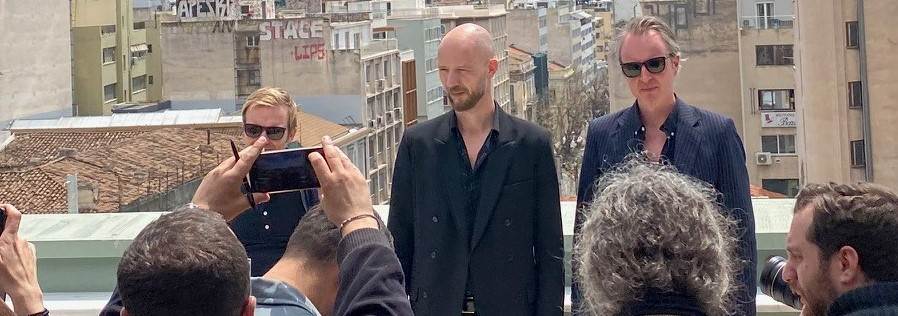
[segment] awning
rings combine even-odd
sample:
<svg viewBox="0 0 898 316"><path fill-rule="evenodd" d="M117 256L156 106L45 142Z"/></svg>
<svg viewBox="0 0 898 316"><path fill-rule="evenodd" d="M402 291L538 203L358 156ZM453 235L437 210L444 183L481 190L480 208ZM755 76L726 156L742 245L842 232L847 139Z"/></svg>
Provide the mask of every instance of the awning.
<svg viewBox="0 0 898 316"><path fill-rule="evenodd" d="M147 44L138 44L130 46L130 49L131 53L135 53L139 52L148 51L148 47Z"/></svg>
<svg viewBox="0 0 898 316"><path fill-rule="evenodd" d="M591 18L592 16L582 11L577 11L573 13L573 16L577 18L578 19Z"/></svg>

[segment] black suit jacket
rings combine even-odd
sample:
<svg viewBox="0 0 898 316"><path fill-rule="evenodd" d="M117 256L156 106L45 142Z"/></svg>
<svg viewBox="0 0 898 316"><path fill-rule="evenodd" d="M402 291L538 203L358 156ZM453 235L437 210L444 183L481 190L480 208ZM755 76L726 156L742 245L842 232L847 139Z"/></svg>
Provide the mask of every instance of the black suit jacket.
<svg viewBox="0 0 898 316"><path fill-rule="evenodd" d="M458 159L458 144L450 128L450 113L414 126L406 131L400 144L395 166L388 224L395 239L395 248L408 281L406 285L416 315L460 315L467 277L470 270L477 314L485 316L500 315L561 315L563 300L563 250L558 183L549 133L536 125L511 116L497 108L495 126L499 132L496 146L482 166L481 194L471 237L466 236L462 159Z"/></svg>
<svg viewBox="0 0 898 316"><path fill-rule="evenodd" d="M718 198L730 218L737 222L739 242L737 253L744 262L739 276L741 289L737 299L739 303L737 315L755 315L756 271L757 254L754 219L743 145L732 120L721 115L694 107L676 98L677 125L673 164L679 172L709 183L721 194ZM636 132L642 125L635 104L626 109L594 119L589 125L578 189L578 209L576 217L574 239L576 243L584 220L583 207L594 199L594 183L605 171L621 162L630 154L639 149L633 147ZM574 282L572 292L575 311L579 301L579 284ZM577 261L576 257L571 264L576 267Z"/></svg>

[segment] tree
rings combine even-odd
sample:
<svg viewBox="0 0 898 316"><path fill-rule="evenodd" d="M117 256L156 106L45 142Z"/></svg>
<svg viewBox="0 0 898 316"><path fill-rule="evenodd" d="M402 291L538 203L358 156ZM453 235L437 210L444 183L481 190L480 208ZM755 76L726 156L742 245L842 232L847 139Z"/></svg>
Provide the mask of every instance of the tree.
<svg viewBox="0 0 898 316"><path fill-rule="evenodd" d="M536 111L536 122L550 130L552 134L554 151L558 160L558 168L560 172L560 188L563 195L575 195L585 145L586 131L588 124L592 119L605 114L609 111L610 103L607 80L603 70L599 70L597 77L590 81L581 72L575 72L568 78L550 88L549 96L543 99Z"/></svg>

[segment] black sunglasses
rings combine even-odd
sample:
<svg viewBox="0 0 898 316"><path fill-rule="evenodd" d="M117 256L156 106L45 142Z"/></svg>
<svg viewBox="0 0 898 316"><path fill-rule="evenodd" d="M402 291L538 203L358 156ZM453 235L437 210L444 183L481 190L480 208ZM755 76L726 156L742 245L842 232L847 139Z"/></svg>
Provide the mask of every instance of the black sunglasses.
<svg viewBox="0 0 898 316"><path fill-rule="evenodd" d="M279 140L284 137L287 128L281 127L264 127L259 125L244 123L244 132L248 137L252 138L256 138L260 137L263 130L264 130L268 138L272 140Z"/></svg>
<svg viewBox="0 0 898 316"><path fill-rule="evenodd" d="M622 63L621 68L625 76L629 78L635 78L639 76L644 65L647 70L650 73L656 74L661 72L665 69L667 56L662 56L649 59L644 62L638 62Z"/></svg>

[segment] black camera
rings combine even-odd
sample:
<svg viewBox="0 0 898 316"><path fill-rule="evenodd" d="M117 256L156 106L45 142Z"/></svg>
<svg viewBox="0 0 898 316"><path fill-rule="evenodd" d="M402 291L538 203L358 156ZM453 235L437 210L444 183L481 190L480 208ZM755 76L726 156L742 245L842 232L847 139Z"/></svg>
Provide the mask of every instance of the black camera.
<svg viewBox="0 0 898 316"><path fill-rule="evenodd" d="M767 261L764 266L760 275L760 284L761 292L779 302L799 310L803 308L800 300L800 296L792 291L788 284L783 278L783 273L787 260L780 256L771 256Z"/></svg>

